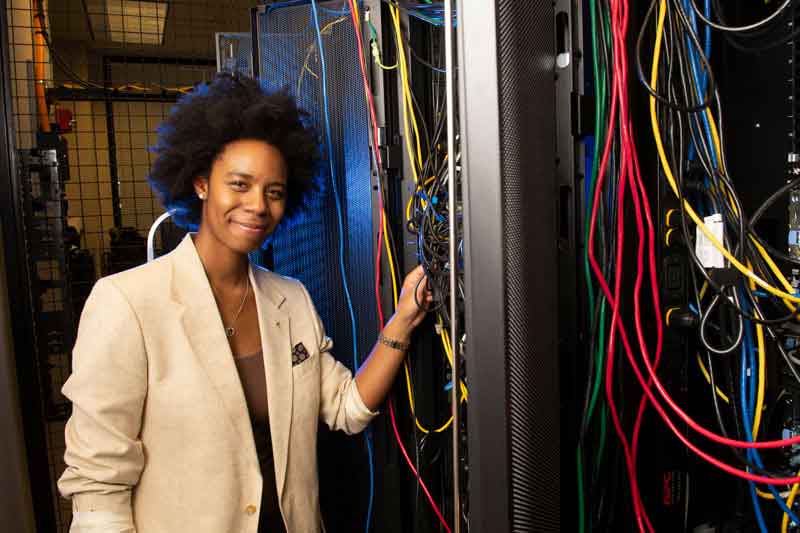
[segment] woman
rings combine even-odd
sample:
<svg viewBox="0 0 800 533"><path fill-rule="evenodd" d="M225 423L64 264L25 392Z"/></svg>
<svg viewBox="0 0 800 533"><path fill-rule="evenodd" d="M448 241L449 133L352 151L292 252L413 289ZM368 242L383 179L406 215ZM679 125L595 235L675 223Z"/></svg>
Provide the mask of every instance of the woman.
<svg viewBox="0 0 800 533"><path fill-rule="evenodd" d="M361 432L375 415L402 362L411 332L426 314L414 301L431 302L419 267L406 277L397 310L355 377L329 354L332 346L305 288L298 282L249 265L247 253L258 248L280 224L297 214L315 188L316 142L293 101L283 94L266 95L253 80L221 76L181 100L160 129L150 180L166 207L177 209L176 222L198 227L172 252L148 264L98 281L83 311L73 357L73 373L62 390L73 403L73 413L66 427L66 470L58 483L61 493L73 501L72 532L209 533L280 531L308 533L321 530L315 445L318 420L350 434Z"/></svg>

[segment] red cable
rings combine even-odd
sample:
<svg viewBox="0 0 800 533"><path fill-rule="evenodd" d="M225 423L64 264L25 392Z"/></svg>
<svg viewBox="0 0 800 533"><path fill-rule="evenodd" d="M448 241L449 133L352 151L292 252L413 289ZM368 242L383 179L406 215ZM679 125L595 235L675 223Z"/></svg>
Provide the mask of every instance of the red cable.
<svg viewBox="0 0 800 533"><path fill-rule="evenodd" d="M621 80L620 87L620 131L627 165L628 177L631 181L631 197L638 215L640 211L640 193L648 215L648 251L653 252L654 233L649 206L644 188L641 182L635 142L631 134L631 128L628 110L628 95L627 50L625 45L628 23L628 4L626 0L620 2L620 23L615 33L620 52L615 66L618 70L617 74ZM634 308L635 324L640 347L643 352L647 352L647 346L641 328L640 298L643 274L642 259L644 248L643 230L640 216L637 220L638 245L637 250L637 274L634 291ZM643 394L640 400L631 441L631 471L636 477L637 471L638 448L640 431L647 404L647 395ZM655 368L660 364L663 330L660 320L660 310L657 281L651 277L651 287L655 293L654 302L657 318L657 334ZM640 501L644 519L649 530L654 531L644 508L644 504ZM649 391L652 386L652 379L644 386ZM620 218L624 220L624 208L619 213Z"/></svg>
<svg viewBox="0 0 800 533"><path fill-rule="evenodd" d="M433 509L442 525L447 532L451 533L451 530L434 501L426 486L412 462L402 442L396 423L395 415L393 407L393 403L391 399L389 399L389 409L392 425L398 444L409 467L416 477L420 485L433 507Z"/></svg>
<svg viewBox="0 0 800 533"><path fill-rule="evenodd" d="M645 356L644 360L649 376L659 393L670 408L686 423L693 429L702 435L720 444L740 448L750 448L763 449L786 447L800 443L800 436L777 440L756 442L742 441L721 436L703 427L678 406L666 390L649 361L649 357ZM650 250L650 269L655 268L654 250ZM658 291L654 288L654 303L658 301ZM657 323L658 328L663 327L660 319ZM656 275L651 271L651 280ZM627 70L623 63L622 69ZM649 208L646 208L649 216ZM660 309L657 312L660 317ZM639 181L642 177L638 176ZM659 342L659 351L661 346ZM638 160L636 166L638 167Z"/></svg>
<svg viewBox="0 0 800 533"><path fill-rule="evenodd" d="M365 59L360 29L356 20L354 0L348 0L351 13L351 17L358 45L359 61L365 92L367 96L368 104L373 130L373 148L378 166L379 200L380 213L377 251L375 265L375 294L379 320L379 327L384 327L384 319L380 294L380 263L382 255L383 227L385 213L380 185L380 171L382 164L380 152L378 148L378 129L374 101L372 93L367 76ZM409 467L414 474L436 515L445 530L450 533L451 531L439 508L412 462L404 446L397 427L392 399L390 397L389 402L390 417L395 436L399 447Z"/></svg>
<svg viewBox="0 0 800 533"><path fill-rule="evenodd" d="M648 386L639 369L632 352L624 326L620 321L614 319L612 333L618 329L626 354L637 378L645 393L669 428L684 445L705 460L720 469L736 476L761 483L773 485L793 484L800 481L800 477L784 478L773 478L755 475L735 468L713 457L696 447L678 430ZM764 448L772 448L791 444L798 439L787 439L780 441L769 441L757 443L748 443L722 438L703 428L682 411L667 394L657 376L644 347L642 351L644 361L653 383L667 402L691 427L705 436L724 444L739 445L739 447ZM590 224L589 258L592 268L605 295L614 310L615 317L618 317L617 299L612 298L611 292L593 253L594 227L596 223L599 191L595 195ZM644 204L648 219L648 229L651 237L648 252L648 259L651 281L651 288L654 294L654 305L658 304L657 281L655 274L654 242L652 230L652 218L645 195ZM624 152L630 157L631 139L629 135L630 122L623 120L624 138L621 144ZM645 191L634 150L633 157L634 176L640 191ZM626 72L626 68L615 61L615 76L614 94L617 90L618 75ZM608 139L604 152L599 179L601 183L607 162L609 144ZM636 205L637 229L641 231L642 225L641 208L635 200ZM613 122L616 100L612 100L612 112L609 130L613 132ZM620 39L619 27L612 25L616 39ZM624 194L625 173L623 171L620 185ZM627 445L622 434L623 446L626 450L626 459L629 459ZM609 367L613 368L612 353L609 349ZM618 223L618 232L624 235L624 226ZM615 428L620 435L622 430L617 425L619 420L615 419ZM660 337L656 358L660 356L661 342ZM641 329L639 321L637 332L641 341ZM632 492L636 492L634 479L632 479ZM625 157L623 158L624 170L628 170ZM621 274L621 267L618 262L616 271ZM610 389L608 381L606 385L607 395ZM639 256L639 266L641 271L641 256ZM630 476L632 466L628 463ZM624 13L621 20L626 20ZM624 110L624 102L620 105ZM623 215L624 210L618 212ZM618 244L618 258L620 249ZM663 327L658 320L659 327ZM609 403L613 403L612 397ZM634 502L636 508L638 502Z"/></svg>
<svg viewBox="0 0 800 533"><path fill-rule="evenodd" d="M638 200L641 196L648 227L648 252L651 294L656 320L657 335L654 368L657 369L661 358L663 342L663 325L661 321L660 297L655 266L655 233L649 203L641 176L635 145L632 153L633 159L635 181L638 188L638 195L635 187L632 191L636 209L640 209ZM634 428L632 440L632 459L635 468L638 454L638 440L644 413L647 403L646 395L642 396ZM635 308L635 321L640 347L643 347L642 353L646 353L646 345L642 334L640 310L641 269L637 276L634 302ZM639 247L637 253L637 262L641 266L641 256L643 252L643 241L641 228L637 223L637 229L639 236ZM647 381L647 388L652 389L652 377Z"/></svg>
<svg viewBox="0 0 800 533"><path fill-rule="evenodd" d="M384 317L381 303L380 286L380 260L382 255L383 233L383 223L385 214L381 186L380 170L382 166L382 160L378 144L379 136L373 96L367 77L364 52L360 29L354 15L354 6L352 0L348 0L351 13L351 17L358 45L359 63L360 68L372 126L373 150L376 160L378 174L377 179L379 189L378 196L380 216L377 240L377 250L375 264L375 296L380 327L384 326Z"/></svg>
<svg viewBox="0 0 800 533"><path fill-rule="evenodd" d="M613 394L614 338L615 326L618 320L618 311L613 304L614 313L608 347L608 353L606 371L605 392L615 431L622 445L626 463L626 467L631 488L631 497L640 532L645 530L643 522L646 513L642 504L638 489L637 478L628 441L622 428ZM620 84L616 69L614 69L612 86L611 109L609 115L606 140L598 173L598 181L596 185L591 216L589 235L588 252L589 260L595 275L601 283L605 294L611 304L616 301L610 297L610 292L594 255L594 241L597 218L597 212L614 134L616 128L617 112ZM623 343L627 345L627 338L622 336ZM617 261L618 270L621 269L621 262ZM612 16L617 13L612 8Z"/></svg>

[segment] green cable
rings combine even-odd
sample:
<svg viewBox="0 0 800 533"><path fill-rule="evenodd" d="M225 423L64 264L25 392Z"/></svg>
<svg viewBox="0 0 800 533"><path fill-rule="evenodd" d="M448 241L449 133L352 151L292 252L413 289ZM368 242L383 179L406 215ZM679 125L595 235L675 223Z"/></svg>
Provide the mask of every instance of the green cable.
<svg viewBox="0 0 800 533"><path fill-rule="evenodd" d="M377 31L376 29L370 20L367 20L367 21L371 35L371 39L377 41L378 39Z"/></svg>
<svg viewBox="0 0 800 533"><path fill-rule="evenodd" d="M605 449L607 433L607 422L608 418L607 405L604 400L601 404L600 431L599 444L595 458L595 469L594 476L596 479L599 475L599 471L602 464Z"/></svg>
<svg viewBox="0 0 800 533"><path fill-rule="evenodd" d="M598 174L598 156L605 113L605 72L600 76L597 45L597 26L595 0L590 0L593 69L596 91L595 124L594 149L590 181L586 199L586 210L588 214L591 205ZM584 484L582 450L581 442L577 448L578 498L578 533L585 533L586 529ZM584 249L584 274L587 287L589 312L591 321L595 306L595 291L589 262L588 245ZM602 373L602 366L596 366L596 374L590 403L583 424L587 424L592 418ZM605 302L601 302L599 335L602 339L605 319ZM585 216L584 233L587 244L590 227L589 217ZM600 342L596 351L600 356L598 361L602 361L603 342ZM594 355L597 362L598 357Z"/></svg>
<svg viewBox="0 0 800 533"><path fill-rule="evenodd" d="M583 471L582 448L579 442L577 449L577 478L579 490L578 491L578 507L579 511L578 518L578 531L582 533L585 531L585 514L584 493L583 489L584 479Z"/></svg>
<svg viewBox="0 0 800 533"><path fill-rule="evenodd" d="M596 466L599 471L604 455L607 437L608 411L607 403L603 401L601 410L600 427L600 443L596 459ZM607 43L611 42L610 24L609 13L604 10L600 19L600 24ZM603 107L605 111L605 91L607 88L605 84L606 78L605 72L603 76L604 98ZM600 328L601 336L601 340L600 345L604 345L605 339L604 328ZM604 315L602 315L602 322L605 324ZM609 51L613 54L613 48Z"/></svg>
<svg viewBox="0 0 800 533"><path fill-rule="evenodd" d="M599 335L595 357L595 364L598 369L593 386L592 394L587 412L587 420L591 420L596 404L600 389L600 385L602 381L602 371L604 360L604 352L605 334L604 330L606 313L606 300L601 302L599 325L598 329Z"/></svg>
<svg viewBox="0 0 800 533"><path fill-rule="evenodd" d="M608 415L608 406L604 399L600 405L600 428L599 443L595 459L595 478L599 477L605 454L607 441ZM607 42L611 42L610 37L610 23L607 12L603 11L600 20L600 25ZM605 301L601 307L600 326L598 329L600 338L598 345L604 347L605 339ZM605 86L606 78L605 73L601 79L603 83L603 120L605 120L606 112L605 113L606 84ZM602 349L596 354L597 360L597 364L604 368L604 361L605 355Z"/></svg>

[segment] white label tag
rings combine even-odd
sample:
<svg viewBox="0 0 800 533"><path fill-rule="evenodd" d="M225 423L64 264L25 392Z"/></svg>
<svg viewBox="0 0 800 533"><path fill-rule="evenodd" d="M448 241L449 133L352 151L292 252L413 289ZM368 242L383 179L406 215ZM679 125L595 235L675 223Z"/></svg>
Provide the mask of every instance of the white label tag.
<svg viewBox="0 0 800 533"><path fill-rule="evenodd" d="M725 268L725 260L723 255L705 235L698 226L696 229L696 239L695 252L701 263L706 268ZM721 243L724 243L724 226L722 220L721 214L714 214L704 218L705 225L713 236Z"/></svg>

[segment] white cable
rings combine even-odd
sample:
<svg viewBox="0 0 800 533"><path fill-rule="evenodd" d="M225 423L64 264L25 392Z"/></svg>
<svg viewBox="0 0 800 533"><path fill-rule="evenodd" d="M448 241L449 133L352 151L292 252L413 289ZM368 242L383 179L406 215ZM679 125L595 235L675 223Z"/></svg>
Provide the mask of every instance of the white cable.
<svg viewBox="0 0 800 533"><path fill-rule="evenodd" d="M694 0L690 0L693 9L699 18L706 24L718 30L728 32L745 32L757 29L767 24L781 14L790 4L794 0L785 0L783 4L774 12L764 19L755 23L745 26L734 27L724 26L715 23L706 18L696 4ZM682 6L678 8L682 10Z"/></svg>
<svg viewBox="0 0 800 533"><path fill-rule="evenodd" d="M149 262L154 259L154 242L155 232L159 225L173 214L175 210L168 210L157 218L151 227L148 234L147 243L147 261Z"/></svg>

